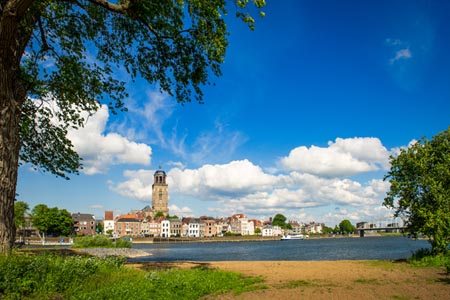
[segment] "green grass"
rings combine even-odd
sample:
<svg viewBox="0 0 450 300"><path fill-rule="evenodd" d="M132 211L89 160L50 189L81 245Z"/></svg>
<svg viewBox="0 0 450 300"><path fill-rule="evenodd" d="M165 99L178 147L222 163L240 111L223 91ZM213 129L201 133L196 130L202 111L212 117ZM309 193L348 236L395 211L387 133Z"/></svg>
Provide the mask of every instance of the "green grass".
<svg viewBox="0 0 450 300"><path fill-rule="evenodd" d="M131 248L131 241L126 241L122 239L116 239L115 241L103 235L98 235L96 236L90 236L76 237L72 246L74 248L100 248L98 247L105 248Z"/></svg>
<svg viewBox="0 0 450 300"><path fill-rule="evenodd" d="M408 261L411 265L418 267L442 267L446 269L447 273L450 273L450 251L445 255L432 255L430 249L421 249L416 252L413 255Z"/></svg>
<svg viewBox="0 0 450 300"><path fill-rule="evenodd" d="M245 277L239 274L206 268L155 270L146 271L125 267L122 259L109 257L104 259L89 257L74 256L66 257L51 255L24 255L0 256L0 299L142 299L198 299L206 295L216 295L221 293L232 292L236 294L265 287L257 285L263 280L255 278Z"/></svg>

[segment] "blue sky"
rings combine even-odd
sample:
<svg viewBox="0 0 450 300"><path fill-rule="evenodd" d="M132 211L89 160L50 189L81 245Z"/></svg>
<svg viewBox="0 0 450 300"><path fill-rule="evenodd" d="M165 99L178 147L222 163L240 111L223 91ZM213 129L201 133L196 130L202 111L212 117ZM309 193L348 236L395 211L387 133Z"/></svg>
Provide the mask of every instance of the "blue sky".
<svg viewBox="0 0 450 300"><path fill-rule="evenodd" d="M229 9L228 27L231 34L222 76L213 79L216 85L205 87L204 104L188 103L182 106L169 96L158 92L157 88L140 81L128 84L130 97L125 101L130 112L115 116L103 108L89 120L84 129L69 133L76 149L83 156L85 167L81 174L67 181L46 173L33 171L26 163L19 170L18 197L32 206L43 203L76 212L92 213L101 219L105 210L113 210L118 214L151 205L151 188L154 171L160 166L168 173L170 213L180 216L226 216L236 213L244 213L251 218L266 219L279 213L302 222L317 221L333 226L343 219L349 219L353 222L378 219L390 213L380 205L389 186L382 178L389 168L388 156L424 136L430 138L450 126L450 4L443 1L269 1L265 10L266 18L257 18L255 31L248 30L245 25L232 17L233 7Z"/></svg>

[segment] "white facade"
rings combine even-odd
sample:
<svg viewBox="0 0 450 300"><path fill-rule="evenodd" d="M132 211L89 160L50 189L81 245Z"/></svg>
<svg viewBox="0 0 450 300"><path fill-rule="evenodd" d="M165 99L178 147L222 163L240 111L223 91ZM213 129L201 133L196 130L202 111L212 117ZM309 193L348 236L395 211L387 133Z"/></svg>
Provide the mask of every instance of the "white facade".
<svg viewBox="0 0 450 300"><path fill-rule="evenodd" d="M241 235L254 235L254 223L248 221L248 218L242 218L240 219L241 225Z"/></svg>
<svg viewBox="0 0 450 300"><path fill-rule="evenodd" d="M200 237L200 224L198 223L189 223L188 232L188 236L191 237Z"/></svg>
<svg viewBox="0 0 450 300"><path fill-rule="evenodd" d="M277 226L276 226L267 225L262 228L262 233L261 235L266 237L275 236L280 236L282 235L282 231L281 227Z"/></svg>
<svg viewBox="0 0 450 300"><path fill-rule="evenodd" d="M169 238L171 235L170 225L170 221L168 220L163 220L161 223L161 237L165 238Z"/></svg>
<svg viewBox="0 0 450 300"><path fill-rule="evenodd" d="M104 226L103 231L104 234L108 234L108 231L112 231L110 232L114 233L114 220L104 220L103 223Z"/></svg>

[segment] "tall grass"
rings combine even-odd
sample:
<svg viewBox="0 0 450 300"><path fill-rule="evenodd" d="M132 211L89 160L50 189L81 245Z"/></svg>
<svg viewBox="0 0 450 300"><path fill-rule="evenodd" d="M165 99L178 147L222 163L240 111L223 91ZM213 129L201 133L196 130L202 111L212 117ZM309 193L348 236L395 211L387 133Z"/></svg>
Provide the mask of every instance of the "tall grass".
<svg viewBox="0 0 450 300"><path fill-rule="evenodd" d="M0 256L0 299L140 299L198 299L206 295L215 294L230 291L241 292L259 287L254 285L261 280L252 278L246 278L238 274L205 268L157 270L145 271L123 266L123 259L110 257L105 259L78 256L64 257L52 255L24 255Z"/></svg>
<svg viewBox="0 0 450 300"><path fill-rule="evenodd" d="M450 250L444 255L432 255L431 250L423 248L416 251L408 261L410 263L415 266L422 267L442 267L446 268L448 274L450 271Z"/></svg>
<svg viewBox="0 0 450 300"><path fill-rule="evenodd" d="M113 240L103 235L97 235L95 236L90 236L76 237L72 246L74 248L100 248L98 247L105 248L131 248L131 242L120 239Z"/></svg>

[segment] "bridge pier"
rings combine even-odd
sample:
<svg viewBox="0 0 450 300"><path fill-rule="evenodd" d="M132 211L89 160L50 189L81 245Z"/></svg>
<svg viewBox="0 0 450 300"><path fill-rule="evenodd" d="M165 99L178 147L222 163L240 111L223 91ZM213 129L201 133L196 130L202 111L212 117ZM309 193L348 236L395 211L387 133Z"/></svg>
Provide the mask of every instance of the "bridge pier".
<svg viewBox="0 0 450 300"><path fill-rule="evenodd" d="M360 237L364 237L365 235L364 234L365 230L359 230L359 235Z"/></svg>

